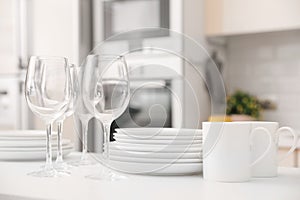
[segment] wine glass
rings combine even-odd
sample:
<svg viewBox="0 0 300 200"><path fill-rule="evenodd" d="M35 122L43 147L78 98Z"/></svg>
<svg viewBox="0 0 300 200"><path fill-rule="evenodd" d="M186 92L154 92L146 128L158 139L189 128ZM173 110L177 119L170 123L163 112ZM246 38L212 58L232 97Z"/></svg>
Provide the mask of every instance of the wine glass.
<svg viewBox="0 0 300 200"><path fill-rule="evenodd" d="M120 116L126 109L129 103L130 93L128 73L127 65L124 56L106 55L91 55L86 58L91 61L85 68L83 83L83 100L88 110L98 119L102 122L104 130L104 151L103 155L105 160L109 163L109 154L110 132L110 128L112 121ZM87 177L97 179L107 179L111 180L121 178L109 170L99 175L93 175Z"/></svg>
<svg viewBox="0 0 300 200"><path fill-rule="evenodd" d="M79 121L81 126L81 134L79 134L80 130L79 132L76 128L78 135L82 135L82 152L80 160L75 161L68 163L74 166L82 166L95 164L97 163L88 158L88 145L87 141L88 133L88 124L90 120L94 117L92 113L86 108L86 106L83 101L83 94L82 90L83 90L82 86L84 71L85 67L89 65L89 61L87 59L78 69L78 73L77 71L78 76L77 83L78 83L77 88L78 86L77 93L76 106L74 112L74 117L75 123L76 125Z"/></svg>
<svg viewBox="0 0 300 200"><path fill-rule="evenodd" d="M70 174L70 170L69 172L70 167L67 163L63 161L62 142L63 127L64 121L65 119L73 114L76 107L78 92L78 80L77 75L78 71L74 64L71 64L70 66L71 84L72 88L71 93L71 101L68 108L63 115L56 120L57 126L57 144L58 148L56 161L54 167L56 170L64 175L66 175Z"/></svg>
<svg viewBox="0 0 300 200"><path fill-rule="evenodd" d="M68 109L71 97L71 91L70 70L67 59L62 57L48 57L32 56L30 59L25 82L25 95L27 103L32 112L43 120L46 125L47 134L46 135L46 163L42 170L37 171L30 173L30 175L40 177L53 177L58 175L52 164L52 123L56 120Z"/></svg>

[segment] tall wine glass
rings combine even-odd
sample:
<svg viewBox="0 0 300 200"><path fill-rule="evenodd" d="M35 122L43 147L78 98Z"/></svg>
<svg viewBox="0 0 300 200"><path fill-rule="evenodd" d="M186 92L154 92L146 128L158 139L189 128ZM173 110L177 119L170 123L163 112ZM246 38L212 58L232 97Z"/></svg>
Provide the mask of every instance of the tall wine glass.
<svg viewBox="0 0 300 200"><path fill-rule="evenodd" d="M129 103L130 93L128 73L127 65L124 56L106 55L91 55L92 58L88 57L87 60L93 60L85 69L83 85L83 96L86 107L92 112L94 116L102 122L104 130L104 157L108 164L109 162L109 155L110 133L110 128L112 121L120 116L126 109ZM113 173L110 170L97 176L89 176L90 178L99 179L118 179L117 175Z"/></svg>
<svg viewBox="0 0 300 200"><path fill-rule="evenodd" d="M32 112L43 120L47 127L46 142L46 162L45 167L41 170L30 173L30 175L40 177L52 177L57 176L56 170L54 170L52 163L52 147L51 143L52 139L52 123L56 120L68 109L71 97L70 71L67 59L62 57L44 57L33 56L30 59L25 82L25 95L28 105Z"/></svg>
<svg viewBox="0 0 300 200"><path fill-rule="evenodd" d="M87 142L88 134L88 125L89 121L95 116L86 108L86 106L83 101L83 87L82 89L83 83L82 85L85 69L85 67L89 65L89 60L85 60L87 61L77 69L78 79L77 83L78 83L77 97L76 102L76 106L74 111L74 115L75 123L80 122L81 129L81 133L76 129L78 135L81 135L82 143L82 152L80 160L74 161L70 163L71 165L76 166L82 166L96 164L94 161L88 158L88 140Z"/></svg>
<svg viewBox="0 0 300 200"><path fill-rule="evenodd" d="M79 89L78 83L78 79L77 75L78 71L74 64L70 65L71 84L72 88L71 93L71 100L68 108L59 119L56 120L57 126L57 135L58 133L57 140L57 147L58 145L57 158L54 167L56 170L64 175L66 175L70 174L70 169L69 165L65 162L63 160L62 141L63 127L64 121L65 119L73 114L76 107L78 92L78 87Z"/></svg>

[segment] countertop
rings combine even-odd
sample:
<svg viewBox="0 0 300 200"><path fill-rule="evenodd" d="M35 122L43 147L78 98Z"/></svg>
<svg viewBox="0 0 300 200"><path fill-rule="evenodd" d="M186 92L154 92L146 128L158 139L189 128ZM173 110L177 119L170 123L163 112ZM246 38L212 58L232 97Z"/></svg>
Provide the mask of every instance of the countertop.
<svg viewBox="0 0 300 200"><path fill-rule="evenodd" d="M202 175L186 176L153 176L129 175L127 180L111 182L106 181L92 180L85 178L86 175L94 174L102 168L100 164L72 169L72 176L56 178L41 178L31 177L25 174L39 168L44 162L0 162L0 199L3 200L7 199L11 200L48 199L59 199L82 200L86 199L90 200L94 199L131 200L137 199L139 200L152 199L150 200L170 199L175 200L180 199L197 200L202 199L206 200L227 199L233 200L238 199L248 200L252 199L259 200L265 200L269 199L276 200L300 200L300 168L279 168L279 176L275 178L256 178L244 183L230 183L210 182L203 179ZM66 159L69 161L78 158L78 154L74 153Z"/></svg>

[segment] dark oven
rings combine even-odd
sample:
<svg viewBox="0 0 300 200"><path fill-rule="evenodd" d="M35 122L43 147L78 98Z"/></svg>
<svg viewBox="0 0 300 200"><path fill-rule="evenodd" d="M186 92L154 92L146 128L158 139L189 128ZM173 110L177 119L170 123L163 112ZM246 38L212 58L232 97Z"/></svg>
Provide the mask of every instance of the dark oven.
<svg viewBox="0 0 300 200"><path fill-rule="evenodd" d="M172 80L131 80L131 99L128 107L124 113L117 119L113 123L111 129L111 133L116 132L113 130L119 127L125 128L134 127L172 127L172 98L171 89Z"/></svg>

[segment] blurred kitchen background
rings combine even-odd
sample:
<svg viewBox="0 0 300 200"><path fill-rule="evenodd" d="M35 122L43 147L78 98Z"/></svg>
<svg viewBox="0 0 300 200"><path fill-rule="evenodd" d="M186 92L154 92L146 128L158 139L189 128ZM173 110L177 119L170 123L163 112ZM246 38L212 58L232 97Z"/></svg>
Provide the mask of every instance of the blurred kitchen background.
<svg viewBox="0 0 300 200"><path fill-rule="evenodd" d="M72 64L79 65L93 48L104 40L118 33L135 29L149 27L165 28L188 36L204 47L213 58L224 79L227 95L232 94L238 90L250 94L265 103L259 119L279 122L281 126L290 126L296 130L300 131L300 81L300 1L296 0L283 1L261 0L242 1L238 0L93 0L0 0L0 129L44 129L42 122L29 111L23 95L23 85L28 59L32 55L50 55L67 57ZM202 121L207 121L211 113L209 97L203 78L190 64L175 56L161 52L153 52L150 50L129 55L127 59L131 72L130 76L132 90L139 88L130 102L128 112L134 123L127 122L126 114L116 121L118 126L154 126L200 128ZM162 34L154 32L134 38L125 38L110 41L113 48L121 48L125 51L133 46L142 47L152 43L163 43L171 48L181 48L183 52L190 54L194 63L204 68L210 65L205 54L198 54L187 48L184 40L175 47L171 34ZM78 137L75 132L73 118L66 121L64 136L70 138L79 144ZM281 165L298 166L298 150ZM90 138L97 137L93 133L101 129L95 121L90 123ZM280 153L286 152L291 142L287 137L282 140ZM93 138L94 144L89 144L91 151L97 151L98 140ZM152 83L144 87L140 87L148 81ZM160 67L162 64L169 67Z"/></svg>

